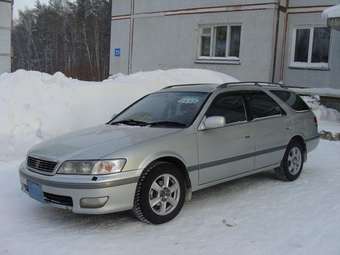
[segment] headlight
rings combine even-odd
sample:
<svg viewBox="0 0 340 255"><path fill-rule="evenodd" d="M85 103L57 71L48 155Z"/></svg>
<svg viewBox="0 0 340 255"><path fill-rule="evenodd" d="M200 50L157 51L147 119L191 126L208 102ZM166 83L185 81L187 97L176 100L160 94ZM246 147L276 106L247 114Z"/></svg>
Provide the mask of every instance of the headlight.
<svg viewBox="0 0 340 255"><path fill-rule="evenodd" d="M121 172L127 160L123 159L117 159L115 160L110 160L88 161L67 161L62 164L58 171L58 174L89 175L104 175L116 173Z"/></svg>

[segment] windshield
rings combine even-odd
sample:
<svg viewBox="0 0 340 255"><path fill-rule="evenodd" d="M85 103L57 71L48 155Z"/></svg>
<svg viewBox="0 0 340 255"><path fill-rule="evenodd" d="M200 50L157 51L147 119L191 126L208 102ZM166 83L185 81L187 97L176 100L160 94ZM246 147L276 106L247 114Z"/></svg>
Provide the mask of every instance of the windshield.
<svg viewBox="0 0 340 255"><path fill-rule="evenodd" d="M191 125L204 103L208 96L208 93L196 92L161 92L148 95L128 108L110 122L111 125L117 124L136 125L164 126L181 127L187 127Z"/></svg>

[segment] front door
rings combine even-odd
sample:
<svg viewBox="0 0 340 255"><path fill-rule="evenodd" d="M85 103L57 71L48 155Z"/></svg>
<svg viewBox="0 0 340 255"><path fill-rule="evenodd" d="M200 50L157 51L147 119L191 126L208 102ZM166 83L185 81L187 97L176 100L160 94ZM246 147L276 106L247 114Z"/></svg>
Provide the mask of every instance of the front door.
<svg viewBox="0 0 340 255"><path fill-rule="evenodd" d="M225 127L201 131L198 132L199 169L199 181L200 185L220 180L253 170L254 164L254 155L255 147L253 134L253 130L250 128L245 109L245 104L243 96L238 94L223 93L216 96L206 114L206 117L219 116L225 117L226 121Z"/></svg>

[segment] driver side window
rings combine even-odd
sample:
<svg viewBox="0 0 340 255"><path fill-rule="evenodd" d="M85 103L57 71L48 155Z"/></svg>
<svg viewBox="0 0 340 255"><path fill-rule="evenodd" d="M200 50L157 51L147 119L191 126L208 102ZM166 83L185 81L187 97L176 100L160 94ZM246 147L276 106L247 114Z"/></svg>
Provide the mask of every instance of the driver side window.
<svg viewBox="0 0 340 255"><path fill-rule="evenodd" d="M219 116L225 117L226 123L229 124L238 122L242 122L247 120L244 101L242 96L238 95L233 95L226 93L225 94L221 94L216 97L210 106L206 114L206 117Z"/></svg>

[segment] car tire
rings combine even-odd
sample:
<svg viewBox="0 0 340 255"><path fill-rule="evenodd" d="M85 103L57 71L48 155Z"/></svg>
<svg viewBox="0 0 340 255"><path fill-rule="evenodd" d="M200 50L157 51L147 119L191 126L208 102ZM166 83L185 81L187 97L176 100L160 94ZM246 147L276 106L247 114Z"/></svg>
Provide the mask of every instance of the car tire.
<svg viewBox="0 0 340 255"><path fill-rule="evenodd" d="M295 181L300 175L302 171L304 162L304 151L303 146L300 142L296 141L292 141L288 146L281 162L281 166L275 170L276 177L281 180L288 181Z"/></svg>
<svg viewBox="0 0 340 255"><path fill-rule="evenodd" d="M175 164L168 162L163 162L159 161L152 164L148 167L146 169L141 176L137 185L133 211L136 217L143 222L154 224L160 224L168 222L177 216L182 208L185 200L186 185L184 176L180 169Z"/></svg>

